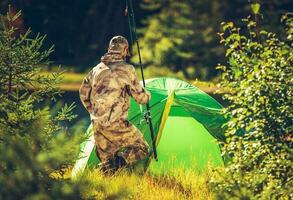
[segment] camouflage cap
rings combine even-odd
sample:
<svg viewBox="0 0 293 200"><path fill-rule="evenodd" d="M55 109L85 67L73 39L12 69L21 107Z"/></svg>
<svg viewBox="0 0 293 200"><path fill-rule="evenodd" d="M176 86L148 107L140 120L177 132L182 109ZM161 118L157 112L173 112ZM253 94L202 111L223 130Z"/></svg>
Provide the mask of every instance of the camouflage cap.
<svg viewBox="0 0 293 200"><path fill-rule="evenodd" d="M129 46L128 42L126 38L122 36L114 36L110 41L109 45L108 52L114 53L118 53L122 52L125 47L129 47Z"/></svg>

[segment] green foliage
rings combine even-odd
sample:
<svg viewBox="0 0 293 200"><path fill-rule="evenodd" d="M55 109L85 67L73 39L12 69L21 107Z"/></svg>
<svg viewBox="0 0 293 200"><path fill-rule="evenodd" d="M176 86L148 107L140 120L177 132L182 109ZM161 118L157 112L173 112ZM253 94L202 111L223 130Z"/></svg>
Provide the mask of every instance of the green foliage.
<svg viewBox="0 0 293 200"><path fill-rule="evenodd" d="M84 198L89 199L114 199L120 200L131 199L148 200L152 199L192 200L213 200L213 195L210 191L206 183L210 177L210 173L202 174L198 174L194 172L177 169L176 174L154 175L147 173L143 175L138 175L134 173L130 174L124 171L120 172L113 177L105 177L97 170L89 171L85 172L83 179L90 179L91 182L84 194Z"/></svg>
<svg viewBox="0 0 293 200"><path fill-rule="evenodd" d="M143 9L151 11L151 15L144 20L144 26L139 30L142 37L141 41L142 55L144 63L148 66L153 66L157 68L164 67L168 68L176 72L182 71L186 79L193 79L197 78L201 80L209 80L219 74L214 66L218 63L224 62L225 50L218 43L217 33L220 29L219 23L228 19L237 21L240 16L246 16L251 8L256 15L259 15L260 9L260 3L254 3L250 6L247 1L239 0L232 1L208 0L183 0L179 1L173 0L144 0L141 4ZM256 1L262 3L262 8L263 12L261 16L266 17L262 22L261 27L269 27L273 30L279 31L279 20L280 14L284 14L286 10L290 5L289 0L272 0L268 1ZM138 59L136 54L132 61L137 63Z"/></svg>
<svg viewBox="0 0 293 200"><path fill-rule="evenodd" d="M4 28L0 30L0 138L0 199L79 199L80 196L81 186L71 181L62 179L56 179L57 175L63 176L66 169L70 166L77 156L79 149L78 149L81 138L75 134L70 133L66 128L61 126L62 121L71 120L73 116L72 113L73 105L69 106L65 106L62 110L55 114L51 114L48 107L38 108L38 103L42 101L46 98L54 99L54 96L60 93L55 86L60 82L60 72L54 73L50 76L39 73L42 65L48 63L48 56L53 51L53 47L44 51L42 45L45 37L41 36L30 39L30 30L23 35L17 35L17 29L13 27L14 21L18 19L20 13L14 15L10 12L8 12L2 23Z"/></svg>
<svg viewBox="0 0 293 200"><path fill-rule="evenodd" d="M216 34L220 21L222 17L221 12L221 1L211 1L207 0L195 1L189 1L185 0L180 2L173 0L166 1L144 1L143 5L144 9L159 10L159 12L151 16L147 21L146 28L139 29L142 34L143 32L143 39L141 40L142 54L143 60L146 65L154 66L158 68L165 67L177 72L178 71L182 71L187 79L196 79L194 78L206 79L215 74L215 69L208 67L216 63L214 62L220 59L219 56L222 55L223 49L217 45L217 41ZM137 62L137 57L134 57L133 61ZM213 18L210 16L218 16Z"/></svg>
<svg viewBox="0 0 293 200"><path fill-rule="evenodd" d="M292 96L293 69L292 65L293 59L292 37L293 21L292 15L286 15L283 19L286 25L287 35L287 41L280 41L275 34L264 30L259 30L257 22L258 6L254 5L252 8L255 14L254 21L249 17L243 20L246 29L242 30L234 26L232 22L222 23L223 31L220 35L222 39L221 42L227 48L226 55L228 59L228 66L218 66L222 71L222 80L219 86L229 89L230 93L226 94L225 98L229 100L232 104L226 109L226 113L231 120L226 124L227 128L226 132L227 142L224 146L223 153L230 156L230 162L225 170L219 170L217 175L211 182L216 193L217 199L292 199L293 189L293 180L292 123L293 116L292 109L293 105Z"/></svg>
<svg viewBox="0 0 293 200"><path fill-rule="evenodd" d="M142 61L151 66L160 67L164 66L175 71L184 71L186 78L208 79L218 74L214 67L218 63L224 63L224 50L218 43L217 33L220 27L220 22L229 20L238 21L241 16L247 16L250 8L247 0L231 0L227 1L213 0L182 0L178 1L172 0L133 0L136 21L139 28L143 28L141 34L144 41L144 53L147 58ZM110 38L116 34L120 34L129 37L127 17L123 17L125 6L125 0L91 1L72 1L72 2L56 0L45 1L27 0L7 0L0 0L0 10L6 10L8 4L23 11L25 17L18 22L18 27L23 30L27 27L32 27L35 31L48 34L48 39L44 41L46 46L50 46L52 41L57 46L51 57L58 64L74 66L76 72L84 72L96 64L107 48ZM291 9L292 0L248 0L252 2L258 2L262 4L261 10L263 15L262 26L277 33L281 32L279 21L281 15Z"/></svg>
<svg viewBox="0 0 293 200"><path fill-rule="evenodd" d="M258 3L255 3L251 4L251 7L253 14L259 14L260 8L260 4Z"/></svg>

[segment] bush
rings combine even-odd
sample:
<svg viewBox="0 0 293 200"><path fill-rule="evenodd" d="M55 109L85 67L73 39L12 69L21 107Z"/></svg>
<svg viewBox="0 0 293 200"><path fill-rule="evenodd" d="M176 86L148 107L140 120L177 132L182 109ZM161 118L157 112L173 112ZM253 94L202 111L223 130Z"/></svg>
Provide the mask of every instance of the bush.
<svg viewBox="0 0 293 200"><path fill-rule="evenodd" d="M80 184L67 180L57 178L63 176L78 154L81 138L75 134L71 134L66 128L59 125L66 120L70 120L74 117L71 112L74 106L66 106L60 111L56 115L52 115L48 107L38 108L39 103L46 98L54 99L54 96L59 94L59 90L55 87L60 81L60 72L54 73L50 76L40 74L41 66L48 62L48 56L54 49L43 50L42 44L45 37L39 36L33 39L29 38L30 34L30 30L23 35L17 35L17 29L13 27L14 22L18 19L20 13L13 15L10 11L5 17L0 17L3 21L0 31L0 130L0 199L80 199L82 188Z"/></svg>
<svg viewBox="0 0 293 200"><path fill-rule="evenodd" d="M291 199L293 194L292 131L292 103L293 51L292 47L293 35L293 19L289 14L283 17L283 21L287 27L287 41L280 41L275 34L260 29L257 22L258 18L259 4L253 4L254 20L249 17L243 20L246 26L246 30L242 30L234 26L233 22L223 23L222 25L224 32L220 33L221 39L221 43L227 47L226 56L228 59L228 66L218 66L222 71L222 79L220 86L228 89L229 93L223 96L232 103L225 111L230 120L226 125L226 142L223 146L223 153L230 157L230 161L225 169L219 169L217 175L211 181L211 185L215 192L217 199Z"/></svg>

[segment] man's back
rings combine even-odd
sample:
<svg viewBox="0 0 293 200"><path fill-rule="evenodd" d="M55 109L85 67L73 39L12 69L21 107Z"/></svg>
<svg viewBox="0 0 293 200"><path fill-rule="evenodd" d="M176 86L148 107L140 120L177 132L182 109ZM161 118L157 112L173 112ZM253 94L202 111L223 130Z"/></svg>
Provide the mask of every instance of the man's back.
<svg viewBox="0 0 293 200"><path fill-rule="evenodd" d="M127 120L130 101L130 96L133 96L137 102L142 104L148 102L149 96L140 85L137 78L134 67L130 65L125 62L121 62L111 63L107 66L102 62L93 68L86 78L80 90L82 103L83 102L90 104L92 118L96 119L104 126L108 126L112 123ZM88 94L90 89L90 99Z"/></svg>

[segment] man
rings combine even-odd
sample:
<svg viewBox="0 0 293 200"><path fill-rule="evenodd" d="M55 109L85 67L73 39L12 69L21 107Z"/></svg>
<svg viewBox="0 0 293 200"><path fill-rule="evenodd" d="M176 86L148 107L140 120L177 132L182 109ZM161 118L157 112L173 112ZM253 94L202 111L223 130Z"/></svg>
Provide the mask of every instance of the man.
<svg viewBox="0 0 293 200"><path fill-rule="evenodd" d="M130 165L144 158L148 155L148 145L139 130L127 120L128 116L128 111L130 104L130 95L139 103L144 104L150 100L150 95L139 83L134 67L126 62L126 58L129 46L127 40L121 36L115 36L110 40L108 51L101 59L101 63L94 67L84 79L79 91L81 102L90 114L93 126L96 148L96 153L102 162L101 167L102 171L114 171L123 166Z"/></svg>

